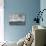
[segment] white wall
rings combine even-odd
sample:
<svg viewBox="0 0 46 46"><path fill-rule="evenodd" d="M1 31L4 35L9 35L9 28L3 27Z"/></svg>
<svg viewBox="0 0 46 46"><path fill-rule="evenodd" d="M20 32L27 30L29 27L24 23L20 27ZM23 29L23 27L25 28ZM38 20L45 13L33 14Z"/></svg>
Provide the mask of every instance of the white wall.
<svg viewBox="0 0 46 46"><path fill-rule="evenodd" d="M5 1L1 0L0 1L0 42L4 41L4 7L3 9L4 3L3 2Z"/></svg>
<svg viewBox="0 0 46 46"><path fill-rule="evenodd" d="M40 0L40 7L41 11L44 9L46 9L46 0ZM44 11L43 14L43 23L41 20L40 23L41 25L46 26L46 11Z"/></svg>
<svg viewBox="0 0 46 46"><path fill-rule="evenodd" d="M40 0L40 8L41 10L46 9L46 0ZM42 23L40 20L40 25L42 25L46 27L46 10L43 14L43 17L44 21ZM45 41L45 43L46 43L46 42Z"/></svg>

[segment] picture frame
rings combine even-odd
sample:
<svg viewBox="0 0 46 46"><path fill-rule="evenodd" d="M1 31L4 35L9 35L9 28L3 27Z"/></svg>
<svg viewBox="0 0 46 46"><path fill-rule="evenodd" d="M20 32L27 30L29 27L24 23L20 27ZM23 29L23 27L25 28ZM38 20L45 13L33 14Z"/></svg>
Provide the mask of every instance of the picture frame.
<svg viewBox="0 0 46 46"><path fill-rule="evenodd" d="M9 18L9 24L12 25L25 25L26 23L26 19L25 15L19 14L13 14L15 15L10 15Z"/></svg>

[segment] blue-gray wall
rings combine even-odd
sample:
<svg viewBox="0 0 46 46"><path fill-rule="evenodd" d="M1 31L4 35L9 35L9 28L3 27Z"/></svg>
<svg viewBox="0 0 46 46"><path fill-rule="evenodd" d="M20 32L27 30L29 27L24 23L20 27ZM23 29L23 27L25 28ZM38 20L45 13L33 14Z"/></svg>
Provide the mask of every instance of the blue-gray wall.
<svg viewBox="0 0 46 46"><path fill-rule="evenodd" d="M21 38L25 36L30 30L31 32L32 26L32 22L34 18L35 16L36 18L36 14L35 14L38 10L39 12L40 6L40 0L4 0L4 30L5 40L10 41L17 41ZM18 12L23 13L24 13L26 17L26 25L20 26L15 26L17 25L14 26L10 26L9 24L9 20L8 22L9 18L9 14L13 12L14 13Z"/></svg>

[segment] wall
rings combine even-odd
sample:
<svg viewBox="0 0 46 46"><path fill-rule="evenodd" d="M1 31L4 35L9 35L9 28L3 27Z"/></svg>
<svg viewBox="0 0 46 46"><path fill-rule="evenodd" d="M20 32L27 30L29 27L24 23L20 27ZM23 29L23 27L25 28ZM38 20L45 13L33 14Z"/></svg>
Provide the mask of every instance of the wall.
<svg viewBox="0 0 46 46"><path fill-rule="evenodd" d="M46 9L46 0L40 0L40 10ZM45 11L42 16L44 20L42 21L44 22L40 21L40 25L45 26L46 28L46 11ZM46 41L46 40L45 39L45 41ZM46 42L45 43L46 45Z"/></svg>
<svg viewBox="0 0 46 46"><path fill-rule="evenodd" d="M34 17L38 16L34 13L37 12L40 10L40 0L4 0L4 30L5 40L10 41L17 41L21 38L25 36L30 30L31 32L32 26L32 25ZM26 25L20 26L15 26L17 25L13 26L10 26L9 23L8 18L9 20L8 16L9 18L9 14L13 13L11 12L16 13L17 12L24 13L26 17Z"/></svg>
<svg viewBox="0 0 46 46"><path fill-rule="evenodd" d="M0 42L4 41L4 9L3 6L4 8L4 4L3 1L5 0L0 0Z"/></svg>
<svg viewBox="0 0 46 46"><path fill-rule="evenodd" d="M40 3L40 7L41 11L44 9L46 9L46 0L41 0ZM46 11L44 11L42 16L43 18L43 23L41 20L40 25L45 26L46 26L46 19L45 21L46 17Z"/></svg>

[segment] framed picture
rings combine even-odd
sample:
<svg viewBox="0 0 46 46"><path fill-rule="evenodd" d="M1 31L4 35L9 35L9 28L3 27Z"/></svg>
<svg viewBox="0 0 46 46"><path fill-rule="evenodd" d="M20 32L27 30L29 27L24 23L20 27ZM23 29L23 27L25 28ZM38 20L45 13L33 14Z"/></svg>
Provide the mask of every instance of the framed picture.
<svg viewBox="0 0 46 46"><path fill-rule="evenodd" d="M9 18L9 24L12 25L25 25L26 24L25 20L26 22L26 17L25 16L20 14L15 14L17 15L13 14L15 15L10 15Z"/></svg>

